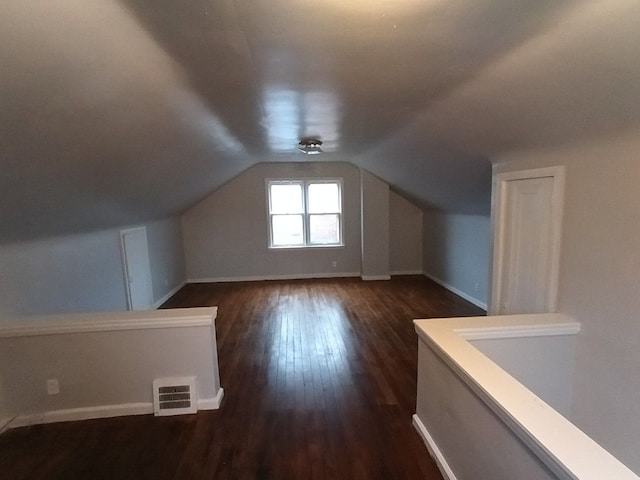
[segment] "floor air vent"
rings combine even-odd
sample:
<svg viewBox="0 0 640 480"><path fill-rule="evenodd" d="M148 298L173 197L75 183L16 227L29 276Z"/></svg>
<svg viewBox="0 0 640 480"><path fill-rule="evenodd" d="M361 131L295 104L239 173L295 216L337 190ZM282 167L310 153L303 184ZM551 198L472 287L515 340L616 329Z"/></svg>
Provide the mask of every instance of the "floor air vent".
<svg viewBox="0 0 640 480"><path fill-rule="evenodd" d="M154 414L157 416L162 416L197 413L197 404L195 382L195 377L182 377L180 378L169 378L157 379L153 381L154 403Z"/></svg>

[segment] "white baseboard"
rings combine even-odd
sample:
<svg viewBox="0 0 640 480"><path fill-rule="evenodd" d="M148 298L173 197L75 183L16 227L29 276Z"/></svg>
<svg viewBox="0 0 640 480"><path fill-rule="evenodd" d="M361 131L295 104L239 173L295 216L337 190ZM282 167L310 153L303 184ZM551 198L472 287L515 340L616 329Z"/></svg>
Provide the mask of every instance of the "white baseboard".
<svg viewBox="0 0 640 480"><path fill-rule="evenodd" d="M322 278L342 278L359 277L361 272L337 272L335 273L322 273L302 274L280 275L247 276L233 277L215 277L189 278L186 283L211 283L234 282L266 281L273 280L290 280Z"/></svg>
<svg viewBox="0 0 640 480"><path fill-rule="evenodd" d="M457 480L457 478L448 464L445 458L432 437L418 416L415 413L412 418L414 427L423 440L431 456L436 463L442 475L445 480Z"/></svg>
<svg viewBox="0 0 640 480"><path fill-rule="evenodd" d="M7 430L11 428L12 423L15 418L8 417L6 418L1 418L0 421L0 434L4 433Z"/></svg>
<svg viewBox="0 0 640 480"><path fill-rule="evenodd" d="M362 275L361 277L363 281L383 281L390 280L392 276L388 275Z"/></svg>
<svg viewBox="0 0 640 480"><path fill-rule="evenodd" d="M198 399L198 410L215 410L220 408L224 394L224 389L220 388L217 393L215 397L211 398L203 399Z"/></svg>
<svg viewBox="0 0 640 480"><path fill-rule="evenodd" d="M102 418L109 418L121 416L148 414L153 414L153 403L148 403L136 403L88 407L50 411L41 413L22 415L16 417L9 426L9 428L15 428L32 425L69 421L75 421Z"/></svg>
<svg viewBox="0 0 640 480"><path fill-rule="evenodd" d="M414 275L423 275L423 271L421 270L401 270L399 271L391 271L391 276Z"/></svg>
<svg viewBox="0 0 640 480"><path fill-rule="evenodd" d="M74 421L135 415L154 414L154 408L153 403L142 402L138 403L99 406L57 410L40 413L21 415L11 419L2 420L0 432L10 429L40 424L44 424L70 421ZM216 396L212 398L198 400L198 410L211 410L220 408L221 403L224 395L224 390L220 388Z"/></svg>
<svg viewBox="0 0 640 480"><path fill-rule="evenodd" d="M450 285L436 277L426 272L423 272L423 275L455 294L486 311L487 309L487 304L473 297Z"/></svg>
<svg viewBox="0 0 640 480"><path fill-rule="evenodd" d="M162 298L155 302L153 308L157 309L170 298L188 283L184 281L177 286L168 293L162 297Z"/></svg>

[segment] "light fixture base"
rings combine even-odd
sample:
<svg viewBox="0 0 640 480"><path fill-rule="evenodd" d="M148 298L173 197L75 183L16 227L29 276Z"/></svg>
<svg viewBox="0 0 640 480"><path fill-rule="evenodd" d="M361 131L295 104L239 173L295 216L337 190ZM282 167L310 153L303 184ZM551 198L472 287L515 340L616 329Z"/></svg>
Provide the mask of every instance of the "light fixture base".
<svg viewBox="0 0 640 480"><path fill-rule="evenodd" d="M310 155L319 154L323 152L322 148L321 150L322 141L316 138L304 138L299 141L298 147L299 151L305 154Z"/></svg>

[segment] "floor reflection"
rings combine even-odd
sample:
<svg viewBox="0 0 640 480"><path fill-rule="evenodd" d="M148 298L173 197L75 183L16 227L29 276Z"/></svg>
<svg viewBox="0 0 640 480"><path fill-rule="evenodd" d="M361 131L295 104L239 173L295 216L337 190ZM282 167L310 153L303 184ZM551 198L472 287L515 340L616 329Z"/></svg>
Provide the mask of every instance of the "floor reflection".
<svg viewBox="0 0 640 480"><path fill-rule="evenodd" d="M324 296L309 298L305 290L279 295L270 302L273 306L270 311L267 322L263 325L264 333L269 339L267 378L271 394L281 398L295 399L296 407L313 408L320 407L317 402L322 400L322 392L352 384L357 373L353 368L355 357L354 335L342 302L338 299Z"/></svg>

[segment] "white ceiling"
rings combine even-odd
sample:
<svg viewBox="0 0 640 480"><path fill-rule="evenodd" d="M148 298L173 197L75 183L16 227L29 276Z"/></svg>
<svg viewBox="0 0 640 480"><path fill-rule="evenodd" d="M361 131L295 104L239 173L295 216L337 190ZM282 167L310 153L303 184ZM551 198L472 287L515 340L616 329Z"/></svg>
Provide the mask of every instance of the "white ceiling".
<svg viewBox="0 0 640 480"><path fill-rule="evenodd" d="M491 159L509 151L569 143L640 127L640 3L636 0L348 0L103 0L94 3L83 0L3 0L0 18L0 174L0 241L4 242L136 223L179 213L250 166L262 161L306 161L295 147L300 137L319 136L325 143L321 160L348 161L372 171L424 207L469 214L489 214Z"/></svg>

